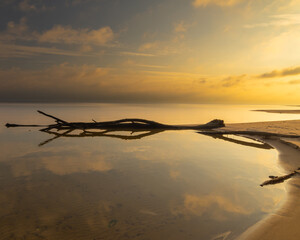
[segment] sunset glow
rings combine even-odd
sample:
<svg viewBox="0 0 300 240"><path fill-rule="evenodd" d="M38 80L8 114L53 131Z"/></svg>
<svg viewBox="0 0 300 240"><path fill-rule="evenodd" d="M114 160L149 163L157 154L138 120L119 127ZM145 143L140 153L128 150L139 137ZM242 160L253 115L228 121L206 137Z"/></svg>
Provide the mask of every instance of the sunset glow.
<svg viewBox="0 0 300 240"><path fill-rule="evenodd" d="M0 101L9 102L85 102L202 103L300 104L300 74L300 1L292 0L255 0L251 1L239 0L141 0L122 1L118 0L56 0L52 1L32 0L5 0L0 2L0 63Z"/></svg>

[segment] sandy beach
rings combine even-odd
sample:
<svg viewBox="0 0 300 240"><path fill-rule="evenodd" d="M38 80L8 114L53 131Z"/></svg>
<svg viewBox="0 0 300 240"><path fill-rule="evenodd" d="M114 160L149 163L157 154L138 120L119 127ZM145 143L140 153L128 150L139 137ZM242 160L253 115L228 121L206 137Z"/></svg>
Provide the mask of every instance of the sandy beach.
<svg viewBox="0 0 300 240"><path fill-rule="evenodd" d="M280 240L284 239L293 240L299 239L300 233L299 224L300 226L300 208L299 204L300 194L300 176L296 176L291 179L287 180L286 184L287 192L287 196L285 201L280 209L260 221L245 231L238 239L241 240ZM292 172L300 167L300 138L286 138L270 137L266 138L259 136L258 139L271 145L278 151L278 163L287 174ZM285 121L263 122L252 123L230 124L220 130L229 131L261 131L271 133L294 135L300 135L300 120L294 120L292 121ZM265 186L269 188L273 186Z"/></svg>

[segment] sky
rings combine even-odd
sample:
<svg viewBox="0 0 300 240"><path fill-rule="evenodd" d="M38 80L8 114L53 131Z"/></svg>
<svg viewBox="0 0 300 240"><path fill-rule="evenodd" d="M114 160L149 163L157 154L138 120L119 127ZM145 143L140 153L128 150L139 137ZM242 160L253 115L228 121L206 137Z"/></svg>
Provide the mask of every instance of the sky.
<svg viewBox="0 0 300 240"><path fill-rule="evenodd" d="M300 104L300 0L125 0L0 0L0 102L108 102L141 103L217 103L240 104Z"/></svg>

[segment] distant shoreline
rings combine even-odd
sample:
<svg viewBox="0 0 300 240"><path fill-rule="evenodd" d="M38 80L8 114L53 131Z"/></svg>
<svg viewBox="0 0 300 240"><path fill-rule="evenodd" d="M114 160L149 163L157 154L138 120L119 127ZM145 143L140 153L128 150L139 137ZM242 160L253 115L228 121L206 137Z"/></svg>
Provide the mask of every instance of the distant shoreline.
<svg viewBox="0 0 300 240"><path fill-rule="evenodd" d="M287 114L300 114L300 110L253 110L251 111L263 112L272 113Z"/></svg>

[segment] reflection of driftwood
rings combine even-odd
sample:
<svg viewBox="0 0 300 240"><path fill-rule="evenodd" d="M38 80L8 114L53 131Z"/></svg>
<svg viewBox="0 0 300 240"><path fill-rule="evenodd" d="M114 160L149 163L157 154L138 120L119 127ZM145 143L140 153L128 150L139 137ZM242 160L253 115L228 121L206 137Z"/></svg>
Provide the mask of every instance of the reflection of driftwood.
<svg viewBox="0 0 300 240"><path fill-rule="evenodd" d="M62 133L56 132L58 131L42 130L42 131L47 133L50 134L55 135L54 137L47 140L39 144L39 146L42 146L60 137L107 137L116 138L124 140L137 140L142 138L145 137L159 133L165 131L163 130L157 130L145 131L141 130L131 131L131 135L123 135L117 134L112 134L112 132L117 132L114 130L107 130L99 132L84 131L77 134L72 134L70 133L74 131L73 129ZM137 132L139 132L140 133L136 135L132 135L133 134Z"/></svg>
<svg viewBox="0 0 300 240"><path fill-rule="evenodd" d="M269 132L257 131L233 131L224 130L220 131L202 131L198 133L209 135L224 135L228 134L239 135L258 136L267 137L273 137L271 136L278 137L297 138L300 138L300 135L286 134L273 133Z"/></svg>
<svg viewBox="0 0 300 240"><path fill-rule="evenodd" d="M216 139L219 139L241 145L252 147L263 149L273 149L273 147L266 143L257 143L244 141L235 139L228 137L224 137L223 134L211 134L200 132L198 132L207 136L210 136Z"/></svg>
<svg viewBox="0 0 300 240"><path fill-rule="evenodd" d="M268 180L264 182L261 184L259 185L262 187L266 185L275 184L281 183L297 174L300 174L298 171L295 171L291 173L286 175L280 176L269 176L270 180ZM297 169L300 170L300 168Z"/></svg>
<svg viewBox="0 0 300 240"><path fill-rule="evenodd" d="M52 124L47 126L42 130L50 130L54 129L61 130L80 129L82 130L91 129L120 130L129 130L133 129L133 130L137 129L150 130L156 129L165 130L174 130L191 129L195 130L208 129L212 129L221 127L225 127L223 120L214 120L208 123L200 125L169 125L143 119L134 118L117 120L116 121L96 122L96 121L85 123L87 122L67 122L54 116L45 113L41 111L37 111L40 113L55 120L57 124ZM11 124L7 123L6 126L11 127L44 127L46 126L40 125L25 125Z"/></svg>

